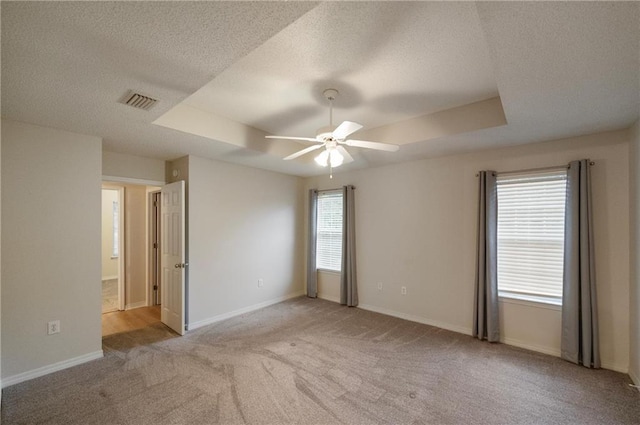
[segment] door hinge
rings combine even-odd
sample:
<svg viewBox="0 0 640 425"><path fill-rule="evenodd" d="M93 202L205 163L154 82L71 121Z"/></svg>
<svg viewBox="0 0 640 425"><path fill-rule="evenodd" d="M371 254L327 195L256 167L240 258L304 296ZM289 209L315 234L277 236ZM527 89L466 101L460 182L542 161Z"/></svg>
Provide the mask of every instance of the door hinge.
<svg viewBox="0 0 640 425"><path fill-rule="evenodd" d="M156 249L158 248L158 244L154 242L153 244L153 248Z"/></svg>
<svg viewBox="0 0 640 425"><path fill-rule="evenodd" d="M158 206L158 202L157 201L153 201L153 206L156 207Z"/></svg>
<svg viewBox="0 0 640 425"><path fill-rule="evenodd" d="M158 285L154 285L153 288L153 290L158 290Z"/></svg>

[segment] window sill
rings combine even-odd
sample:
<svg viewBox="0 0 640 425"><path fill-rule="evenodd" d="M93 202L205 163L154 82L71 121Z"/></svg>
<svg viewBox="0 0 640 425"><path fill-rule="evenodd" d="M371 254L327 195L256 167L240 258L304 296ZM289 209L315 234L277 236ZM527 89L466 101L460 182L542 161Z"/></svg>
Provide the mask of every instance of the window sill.
<svg viewBox="0 0 640 425"><path fill-rule="evenodd" d="M320 268L316 270L319 272L331 274L340 275L341 273L341 271L332 270L328 269L320 269Z"/></svg>
<svg viewBox="0 0 640 425"><path fill-rule="evenodd" d="M543 297L531 296L499 292L499 301L504 303L522 305L530 307L547 309L557 311L562 311L562 301Z"/></svg>

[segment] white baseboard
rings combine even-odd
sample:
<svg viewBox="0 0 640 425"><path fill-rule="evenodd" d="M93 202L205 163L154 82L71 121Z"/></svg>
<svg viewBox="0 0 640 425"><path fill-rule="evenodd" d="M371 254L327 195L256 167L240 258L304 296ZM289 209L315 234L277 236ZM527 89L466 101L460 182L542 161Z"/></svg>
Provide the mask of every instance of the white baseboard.
<svg viewBox="0 0 640 425"><path fill-rule="evenodd" d="M640 377L639 377L632 371L630 369L628 373L631 379L636 386L640 386ZM640 391L640 387L637 387L638 391Z"/></svg>
<svg viewBox="0 0 640 425"><path fill-rule="evenodd" d="M2 387L3 388L49 374L55 372L75 366L104 357L103 350L99 350L59 362L8 377L3 379L1 383Z"/></svg>
<svg viewBox="0 0 640 425"><path fill-rule="evenodd" d="M629 372L628 366L624 366L616 364L601 362L601 367L604 369L612 370L618 372L625 373L623 374L628 374Z"/></svg>
<svg viewBox="0 0 640 425"><path fill-rule="evenodd" d="M317 298L323 299L329 301L337 303L341 303L340 302L339 298L329 296L321 294L317 294Z"/></svg>
<svg viewBox="0 0 640 425"><path fill-rule="evenodd" d="M428 325L468 335L472 334L471 329L459 326L432 320L375 306L364 304L360 304L356 307L363 309L411 321ZM516 339L508 338L502 338L501 342L505 344L522 348L532 351L550 355L560 357L560 350L553 347L548 347L527 343ZM631 374L626 366L602 362L601 367L605 369L616 371L630 375L632 380L638 385L639 380L637 376ZM338 302L340 301L332 297L322 296L319 293L318 297L329 301Z"/></svg>
<svg viewBox="0 0 640 425"><path fill-rule="evenodd" d="M552 347L541 346L539 345L527 343L517 339L509 338L501 338L500 342L509 345L545 354L551 355L556 357L560 357L561 353L559 349Z"/></svg>
<svg viewBox="0 0 640 425"><path fill-rule="evenodd" d="M549 355L557 357L561 357L561 353L559 349L552 347L548 347L531 344L516 339L508 338L504 338L500 341L505 344L522 348L532 351L538 352ZM611 370L627 374L629 369L625 366L605 362L601 362L601 368Z"/></svg>
<svg viewBox="0 0 640 425"><path fill-rule="evenodd" d="M222 314L206 319L190 323L187 326L187 330L192 330L215 323L243 314L264 308L274 304L276 304L286 300L304 295L305 291L297 291L293 293L260 303Z"/></svg>
<svg viewBox="0 0 640 425"><path fill-rule="evenodd" d="M548 347L527 343L520 340L509 338L502 338L500 342L504 343L504 344L513 346L557 357L561 357L561 351L554 347ZM601 362L601 368L611 370L627 374L628 372L628 368L624 366L619 365L605 362Z"/></svg>
<svg viewBox="0 0 640 425"><path fill-rule="evenodd" d="M142 307L146 307L147 305L146 301L139 301L141 302L131 303L133 304L128 304L125 306L125 310L129 310Z"/></svg>
<svg viewBox="0 0 640 425"><path fill-rule="evenodd" d="M375 306L363 304L359 304L357 307L362 309L379 313L403 319L436 327L467 335L471 335L471 329L464 327L432 320L421 317L395 311Z"/></svg>

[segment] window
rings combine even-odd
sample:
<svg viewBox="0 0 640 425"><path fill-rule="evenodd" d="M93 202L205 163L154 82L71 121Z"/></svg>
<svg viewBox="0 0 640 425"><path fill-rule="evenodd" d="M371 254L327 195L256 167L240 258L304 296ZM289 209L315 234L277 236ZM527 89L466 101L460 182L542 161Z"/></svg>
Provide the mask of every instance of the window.
<svg viewBox="0 0 640 425"><path fill-rule="evenodd" d="M562 292L566 182L566 169L557 171L532 173L516 175L497 176L498 220L497 238L498 286L499 296L556 304L562 304Z"/></svg>
<svg viewBox="0 0 640 425"><path fill-rule="evenodd" d="M112 258L119 258L119 219L120 221L119 214L119 204L117 201L113 201L112 208L112 213L113 225L112 227L113 235Z"/></svg>
<svg viewBox="0 0 640 425"><path fill-rule="evenodd" d="M343 196L342 191L332 191L318 193L317 206L317 232L316 263L318 269L337 271L341 271L342 248Z"/></svg>

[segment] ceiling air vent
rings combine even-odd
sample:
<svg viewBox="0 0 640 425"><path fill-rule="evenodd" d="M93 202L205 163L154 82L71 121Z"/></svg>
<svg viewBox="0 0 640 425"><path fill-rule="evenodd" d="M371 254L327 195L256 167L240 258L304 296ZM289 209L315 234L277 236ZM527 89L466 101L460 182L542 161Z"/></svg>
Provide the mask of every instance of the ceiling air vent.
<svg viewBox="0 0 640 425"><path fill-rule="evenodd" d="M157 103L157 99L152 98L141 94L136 92L131 91L126 94L122 100L122 103L140 109L148 111Z"/></svg>

